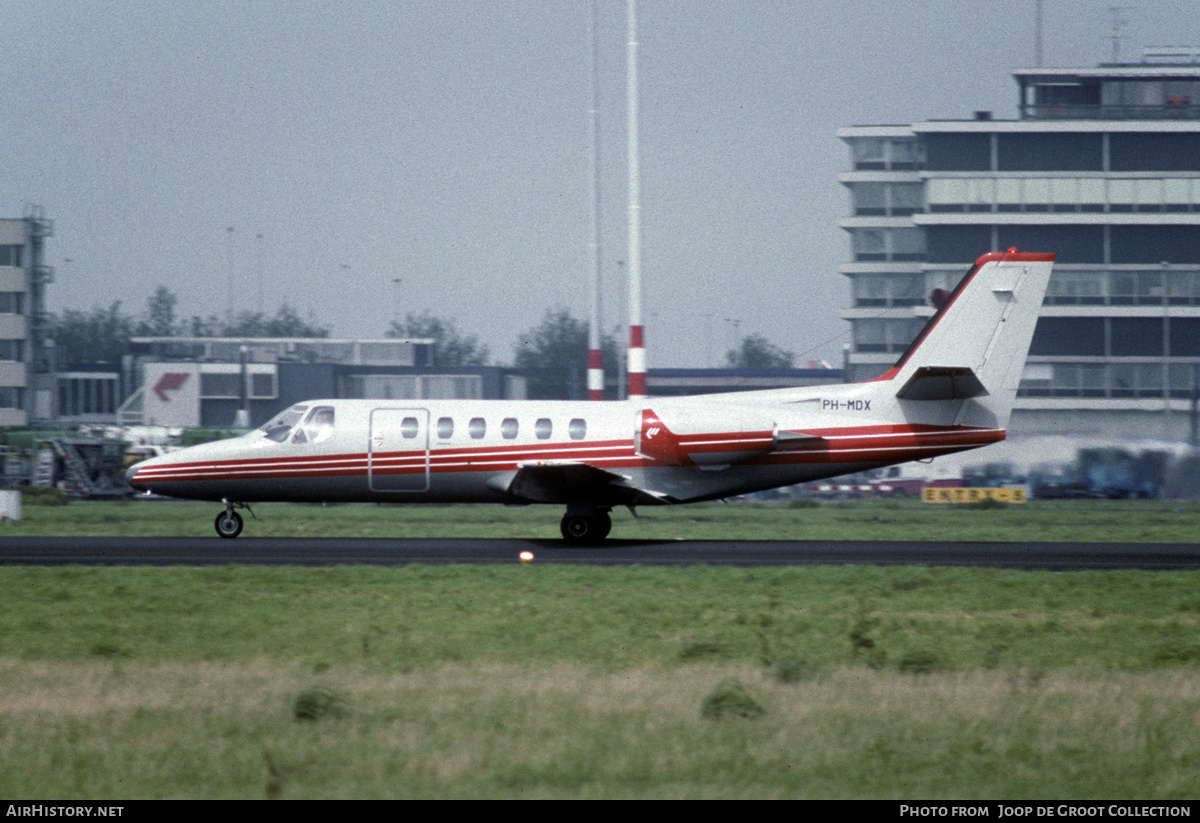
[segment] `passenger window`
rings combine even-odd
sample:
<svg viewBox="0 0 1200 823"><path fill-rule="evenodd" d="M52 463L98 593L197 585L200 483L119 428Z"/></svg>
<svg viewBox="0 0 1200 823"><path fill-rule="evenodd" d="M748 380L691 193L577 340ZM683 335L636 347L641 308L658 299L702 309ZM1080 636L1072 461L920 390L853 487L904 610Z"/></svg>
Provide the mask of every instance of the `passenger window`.
<svg viewBox="0 0 1200 823"><path fill-rule="evenodd" d="M536 420L534 427L535 436L539 439L549 439L552 433L552 426L551 421L547 418L540 418Z"/></svg>
<svg viewBox="0 0 1200 823"><path fill-rule="evenodd" d="M519 427L518 421L514 418L504 418L501 424L501 434L504 439L515 439L518 433Z"/></svg>
<svg viewBox="0 0 1200 823"><path fill-rule="evenodd" d="M581 440L585 438L586 434L586 421L580 418L576 418L569 421L568 430L569 437L573 440Z"/></svg>
<svg viewBox="0 0 1200 823"><path fill-rule="evenodd" d="M402 437L407 439L411 439L417 436L419 429L419 423L416 417L405 417L402 421L400 429Z"/></svg>
<svg viewBox="0 0 1200 823"><path fill-rule="evenodd" d="M453 419L449 417L440 417L437 423L437 434L440 439L449 439L453 436L454 426Z"/></svg>
<svg viewBox="0 0 1200 823"><path fill-rule="evenodd" d="M468 432L470 437L474 439L480 439L484 437L486 432L486 423L484 418L477 417L471 419L468 426Z"/></svg>

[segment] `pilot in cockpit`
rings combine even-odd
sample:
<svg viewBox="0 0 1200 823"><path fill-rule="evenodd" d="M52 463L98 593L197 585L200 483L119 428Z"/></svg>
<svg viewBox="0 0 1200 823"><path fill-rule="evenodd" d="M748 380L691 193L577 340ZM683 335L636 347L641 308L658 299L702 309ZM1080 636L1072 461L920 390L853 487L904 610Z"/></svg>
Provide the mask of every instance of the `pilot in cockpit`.
<svg viewBox="0 0 1200 823"><path fill-rule="evenodd" d="M311 411L303 424L297 427L292 437L292 443L299 444L308 442L319 443L329 438L334 430L334 408L329 406L318 406Z"/></svg>

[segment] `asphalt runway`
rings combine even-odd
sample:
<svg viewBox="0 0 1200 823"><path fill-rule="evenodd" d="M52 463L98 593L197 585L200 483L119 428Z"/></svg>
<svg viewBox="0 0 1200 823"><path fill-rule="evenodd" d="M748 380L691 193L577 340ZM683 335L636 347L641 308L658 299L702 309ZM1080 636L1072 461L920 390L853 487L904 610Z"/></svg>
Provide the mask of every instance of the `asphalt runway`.
<svg viewBox="0 0 1200 823"><path fill-rule="evenodd" d="M0 565L177 566L228 565L368 565L517 563L521 552L533 552L534 562L585 565L696 565L770 566L789 565L910 565L987 567L1053 571L1120 569L1180 570L1200 569L1200 545L1151 543L1033 543L841 541L664 541L611 540L598 547L568 547L559 541L543 540L436 539L214 538L120 538L0 537Z"/></svg>

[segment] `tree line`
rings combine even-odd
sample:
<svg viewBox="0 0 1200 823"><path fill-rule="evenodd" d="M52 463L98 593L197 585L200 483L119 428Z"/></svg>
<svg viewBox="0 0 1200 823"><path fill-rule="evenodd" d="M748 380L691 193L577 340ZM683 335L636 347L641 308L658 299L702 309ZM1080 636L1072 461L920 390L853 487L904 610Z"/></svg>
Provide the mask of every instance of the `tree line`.
<svg viewBox="0 0 1200 823"><path fill-rule="evenodd" d="M143 313L136 315L125 312L120 301L88 311L68 310L48 318L48 336L55 341L59 369L85 368L99 364L118 364L131 349L132 337L329 337L329 330L310 315L307 320L286 302L272 315L247 311L228 318L209 316L178 317L176 310L178 295L161 285L148 299ZM585 397L588 325L561 306L548 310L538 325L523 332L515 345L512 366L526 375L528 396L533 399ZM424 311L391 322L385 336L392 338L432 339L431 365L445 369L487 366L491 361L490 349L474 335L462 332L455 321ZM725 356L730 367L757 368L785 368L793 366L794 355L777 347L761 335L751 334ZM607 383L615 384L621 346L616 333L601 335Z"/></svg>
<svg viewBox="0 0 1200 823"><path fill-rule="evenodd" d="M58 368L77 368L100 364L118 364L123 356L129 353L132 337L329 337L328 329L301 317L297 311L285 302L272 317L258 312L243 312L225 320L216 316L181 318L176 316L177 295L165 286L161 286L148 298L146 310L140 315L132 315L123 310L121 301L115 301L107 307L96 307L89 311L67 309L60 315L50 314L47 326L47 336L55 341Z"/></svg>

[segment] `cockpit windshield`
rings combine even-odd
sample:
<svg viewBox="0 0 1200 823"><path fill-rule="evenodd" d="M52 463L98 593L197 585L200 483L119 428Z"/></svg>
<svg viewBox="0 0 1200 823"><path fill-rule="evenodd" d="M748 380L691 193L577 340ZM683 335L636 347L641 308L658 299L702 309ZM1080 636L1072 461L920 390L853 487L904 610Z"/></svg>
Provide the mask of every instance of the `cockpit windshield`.
<svg viewBox="0 0 1200 823"><path fill-rule="evenodd" d="M307 405L296 405L282 412L258 429L269 439L278 442L285 442L292 429L308 409Z"/></svg>
<svg viewBox="0 0 1200 823"><path fill-rule="evenodd" d="M307 404L294 406L282 412L258 429L266 438L275 442L299 444L310 443L319 443L328 439L334 432L335 411L333 406L315 406L310 409Z"/></svg>
<svg viewBox="0 0 1200 823"><path fill-rule="evenodd" d="M292 443L320 443L327 439L334 433L334 408L330 406L316 406L306 417L303 424L297 427L292 437Z"/></svg>

